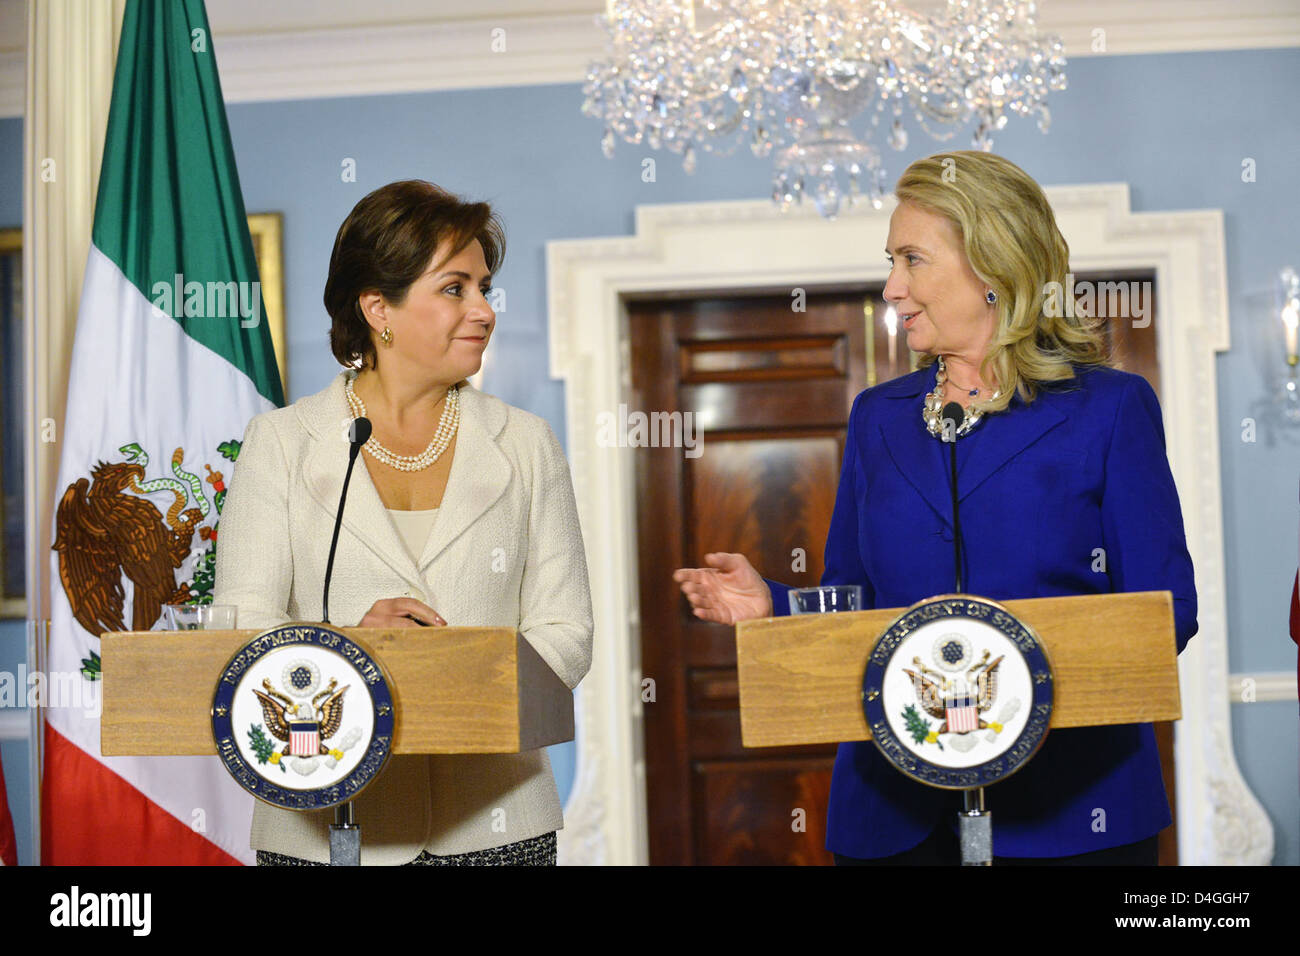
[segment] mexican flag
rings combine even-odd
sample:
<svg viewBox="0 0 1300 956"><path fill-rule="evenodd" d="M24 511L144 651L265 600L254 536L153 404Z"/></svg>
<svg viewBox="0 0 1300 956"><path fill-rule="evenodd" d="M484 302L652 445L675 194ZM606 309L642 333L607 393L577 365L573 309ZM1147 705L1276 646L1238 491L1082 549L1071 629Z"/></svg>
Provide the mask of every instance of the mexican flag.
<svg viewBox="0 0 1300 956"><path fill-rule="evenodd" d="M106 758L100 754L100 633L165 628L164 604L210 600L222 503L238 458L239 440L250 417L283 403L205 10L201 0L129 0L120 43L90 249L76 326L56 497L42 807L42 857L45 864L232 864L252 862L249 836L253 798L235 783L215 757ZM164 745L171 730L168 713L159 713L151 730Z"/></svg>

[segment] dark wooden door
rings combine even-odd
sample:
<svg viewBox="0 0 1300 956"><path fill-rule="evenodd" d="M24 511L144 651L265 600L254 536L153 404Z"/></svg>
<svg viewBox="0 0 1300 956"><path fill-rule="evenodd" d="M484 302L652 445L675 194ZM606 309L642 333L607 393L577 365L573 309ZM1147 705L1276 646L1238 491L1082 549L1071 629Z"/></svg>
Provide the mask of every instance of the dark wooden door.
<svg viewBox="0 0 1300 956"><path fill-rule="evenodd" d="M706 552L744 552L763 574L790 584L809 587L819 582L851 401L864 386L864 291L808 294L805 312L790 294L743 298L629 303L635 410L646 412L692 411L703 426L704 444L696 458L681 448L641 448L636 452L643 676L653 680L654 700L643 702L652 864L822 864L832 862L823 845L834 746L747 750L740 743L734 629L698 621L670 580L672 569L700 565Z"/></svg>
<svg viewBox="0 0 1300 956"><path fill-rule="evenodd" d="M635 451L642 662L644 727L651 864L831 864L823 844L834 746L746 750L740 743L734 629L700 622L670 580L672 569L702 564L705 552L726 551L745 553L762 574L799 587L820 581L824 544L834 503L849 409L859 390L911 371L915 363L901 332L891 335L879 287L807 294L804 312L790 294L628 302L633 388L627 413L692 413L704 436L698 451L681 447L640 447ZM1135 328L1132 315L1110 315L1106 331L1122 368L1144 375L1159 392L1153 297L1144 304L1150 324ZM1156 725L1167 789L1174 798L1171 724ZM1161 837L1161 864L1176 864L1176 833L1171 827ZM1149 273L1118 276L1079 275L1080 280L1149 281Z"/></svg>

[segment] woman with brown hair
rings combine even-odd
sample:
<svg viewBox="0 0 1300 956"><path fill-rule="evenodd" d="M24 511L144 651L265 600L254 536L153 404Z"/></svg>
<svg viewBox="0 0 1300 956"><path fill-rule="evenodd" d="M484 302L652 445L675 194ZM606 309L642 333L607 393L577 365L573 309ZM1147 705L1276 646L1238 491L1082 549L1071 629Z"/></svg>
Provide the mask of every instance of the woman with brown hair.
<svg viewBox="0 0 1300 956"><path fill-rule="evenodd" d="M488 295L504 251L504 230L487 203L467 203L425 181L403 181L384 186L361 199L338 230L325 289L332 351L344 369L324 391L250 420L221 518L214 601L237 606L240 626L266 628L292 620L320 620L325 566L348 455L347 424L367 416L374 428L349 488L328 602L334 624L369 627L506 626L515 627L570 689L578 684L590 666L593 623L584 552L568 465L546 421L476 390L466 380L478 370L497 323ZM509 755L395 756L356 801L363 865L409 864L555 863L555 831L563 825L557 791L545 750ZM327 863L332 811L297 812L257 803L251 839L260 864Z"/></svg>

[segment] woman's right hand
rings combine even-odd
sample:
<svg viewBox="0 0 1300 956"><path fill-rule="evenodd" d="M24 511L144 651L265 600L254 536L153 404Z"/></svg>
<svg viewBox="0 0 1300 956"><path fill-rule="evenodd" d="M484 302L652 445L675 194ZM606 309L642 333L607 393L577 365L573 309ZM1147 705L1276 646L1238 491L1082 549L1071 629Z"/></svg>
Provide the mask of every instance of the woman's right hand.
<svg viewBox="0 0 1300 956"><path fill-rule="evenodd" d="M446 626L446 621L431 607L411 597L399 597L377 600L361 620L357 626L362 627L385 627Z"/></svg>
<svg viewBox="0 0 1300 956"><path fill-rule="evenodd" d="M683 568L674 572L673 577L692 606L695 616L711 622L729 625L745 620L773 616L773 607L770 590L763 579L743 555L730 553L711 553L703 556L708 568Z"/></svg>

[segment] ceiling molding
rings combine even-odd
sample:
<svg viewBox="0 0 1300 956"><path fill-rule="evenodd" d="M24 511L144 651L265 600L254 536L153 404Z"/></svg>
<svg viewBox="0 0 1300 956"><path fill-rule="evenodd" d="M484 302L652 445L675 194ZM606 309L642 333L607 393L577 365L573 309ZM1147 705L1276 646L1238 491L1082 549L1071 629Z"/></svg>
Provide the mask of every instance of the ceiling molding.
<svg viewBox="0 0 1300 956"><path fill-rule="evenodd" d="M291 34L214 36L225 98L230 102L240 102L578 82L584 77L588 61L600 52L601 35L592 16L549 16L322 30Z"/></svg>
<svg viewBox="0 0 1300 956"><path fill-rule="evenodd" d="M456 89L582 82L588 62L602 53L603 36L594 19L604 3L590 0L591 13L571 13L539 14L542 5L532 0L495 4L499 15L467 20L434 14L412 21L415 8L408 4L394 8L391 17L407 17L400 22L382 22L383 10L359 24L356 3L320 2L295 23L311 22L311 29L286 28L286 23L254 14L255 7L232 1L232 7L214 7L212 22L225 99L230 102L308 99ZM1300 6L1292 0L1239 0L1231 5L1214 0L1052 0L1041 5L1040 27L1063 37L1068 57L1288 47L1300 46ZM24 56L21 38L26 31L13 31L12 40L0 44L0 116L20 116L23 108ZM13 22L14 0L0 0L0 19ZM494 36L504 39L505 50L493 52Z"/></svg>

